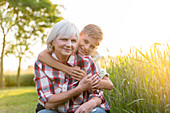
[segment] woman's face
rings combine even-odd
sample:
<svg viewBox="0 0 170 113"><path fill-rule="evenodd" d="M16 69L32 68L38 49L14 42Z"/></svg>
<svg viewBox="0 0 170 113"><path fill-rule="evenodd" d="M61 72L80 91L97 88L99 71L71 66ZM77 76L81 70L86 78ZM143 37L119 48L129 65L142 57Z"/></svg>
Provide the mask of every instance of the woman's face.
<svg viewBox="0 0 170 113"><path fill-rule="evenodd" d="M65 37L58 39L57 37L56 39L52 41L52 46L54 47L54 51L56 55L59 59L62 59L64 57L68 57L75 52L76 48L78 42L76 41L78 40L77 37L64 38Z"/></svg>

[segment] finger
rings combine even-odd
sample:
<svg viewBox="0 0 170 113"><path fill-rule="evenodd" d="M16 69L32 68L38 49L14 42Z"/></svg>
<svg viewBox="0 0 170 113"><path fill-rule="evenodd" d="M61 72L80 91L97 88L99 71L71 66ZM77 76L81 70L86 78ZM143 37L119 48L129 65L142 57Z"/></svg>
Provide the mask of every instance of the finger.
<svg viewBox="0 0 170 113"><path fill-rule="evenodd" d="M92 86L92 89L98 88L100 86L98 84L94 86Z"/></svg>
<svg viewBox="0 0 170 113"><path fill-rule="evenodd" d="M89 74L86 76L84 76L88 79L95 78Z"/></svg>
<svg viewBox="0 0 170 113"><path fill-rule="evenodd" d="M73 70L73 73L80 74L84 76L88 75L87 74L84 70Z"/></svg>
<svg viewBox="0 0 170 113"><path fill-rule="evenodd" d="M94 81L100 78L98 76L96 73L95 75L93 75L92 81Z"/></svg>
<svg viewBox="0 0 170 113"><path fill-rule="evenodd" d="M79 81L83 78L76 77L74 77L72 78L78 81Z"/></svg>
<svg viewBox="0 0 170 113"><path fill-rule="evenodd" d="M81 73L84 73L82 74L87 75L86 71L82 70L81 69Z"/></svg>
<svg viewBox="0 0 170 113"><path fill-rule="evenodd" d="M83 70L79 67L77 66L76 66L72 69L80 72Z"/></svg>
<svg viewBox="0 0 170 113"><path fill-rule="evenodd" d="M92 84L94 84L99 83L100 79L96 77L96 78L92 80Z"/></svg>
<svg viewBox="0 0 170 113"><path fill-rule="evenodd" d="M92 76L91 79L93 81L97 80L98 79L98 75L96 74Z"/></svg>
<svg viewBox="0 0 170 113"><path fill-rule="evenodd" d="M79 81L83 79L84 77L85 76L81 76L74 74L72 74L72 78L73 77L77 80Z"/></svg>
<svg viewBox="0 0 170 113"><path fill-rule="evenodd" d="M97 84L99 84L100 80L101 79L96 78L98 79L93 80L92 83L93 86Z"/></svg>
<svg viewBox="0 0 170 113"><path fill-rule="evenodd" d="M73 73L70 75L77 78L81 78L83 77L77 74Z"/></svg>
<svg viewBox="0 0 170 113"><path fill-rule="evenodd" d="M74 76L79 76L84 77L86 75L84 73L76 72L78 71L73 71L72 74L76 75Z"/></svg>

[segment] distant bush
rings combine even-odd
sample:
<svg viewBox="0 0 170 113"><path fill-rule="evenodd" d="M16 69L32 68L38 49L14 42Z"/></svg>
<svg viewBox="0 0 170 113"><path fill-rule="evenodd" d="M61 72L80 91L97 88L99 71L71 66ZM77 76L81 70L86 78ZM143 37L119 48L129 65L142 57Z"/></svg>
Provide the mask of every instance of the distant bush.
<svg viewBox="0 0 170 113"><path fill-rule="evenodd" d="M21 75L20 78L20 86L35 86L33 79L34 78L34 74L24 74L26 75ZM15 75L5 75L5 83L6 87L10 87L17 86L17 76Z"/></svg>

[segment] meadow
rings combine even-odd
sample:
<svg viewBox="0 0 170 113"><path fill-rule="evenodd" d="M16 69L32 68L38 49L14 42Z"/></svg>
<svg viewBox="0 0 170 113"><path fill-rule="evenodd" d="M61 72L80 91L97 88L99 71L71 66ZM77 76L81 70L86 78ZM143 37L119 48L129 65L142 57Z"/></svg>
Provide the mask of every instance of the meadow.
<svg viewBox="0 0 170 113"><path fill-rule="evenodd" d="M106 58L102 58L100 63L102 67L107 69L108 70L106 71L110 73L110 78L112 81L114 85L114 87L112 91L105 91L105 96L107 100L108 101L112 111L118 113L170 113L170 48L168 43L163 45L158 43L155 43L153 47L148 50L142 51L138 49L134 48L129 50L131 51L127 54L122 56L113 57L109 56Z"/></svg>
<svg viewBox="0 0 170 113"><path fill-rule="evenodd" d="M153 48L146 51L142 51L141 49L130 49L130 52L127 54L114 57L110 56L101 58L100 61L101 66L106 69L109 74L110 74L110 78L114 85L113 90L110 91L104 90L104 94L106 99L110 106L111 112L118 113L170 113L170 55L170 49L169 44L163 45L155 43ZM21 112L27 113L31 113L35 112L35 109L37 101L37 97L34 86L30 87L12 88L0 89L0 113L23 113ZM32 75L28 77L33 77Z"/></svg>
<svg viewBox="0 0 170 113"><path fill-rule="evenodd" d="M18 88L14 87L16 88L12 88L2 89L0 91L0 113L35 113L36 103L37 105L38 99L36 94L36 90L35 87L22 87Z"/></svg>

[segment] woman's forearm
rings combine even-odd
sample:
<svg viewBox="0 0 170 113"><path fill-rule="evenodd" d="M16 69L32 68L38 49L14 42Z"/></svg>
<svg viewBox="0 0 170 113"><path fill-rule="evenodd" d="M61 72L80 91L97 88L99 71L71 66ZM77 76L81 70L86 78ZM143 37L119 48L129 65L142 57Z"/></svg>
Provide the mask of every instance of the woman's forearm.
<svg viewBox="0 0 170 113"><path fill-rule="evenodd" d="M81 94L83 91L80 87L76 87L75 89L60 93L56 94L53 94L50 98L45 104L45 108L47 109L51 109L56 107L56 106L60 105L68 100L69 100L75 96Z"/></svg>

